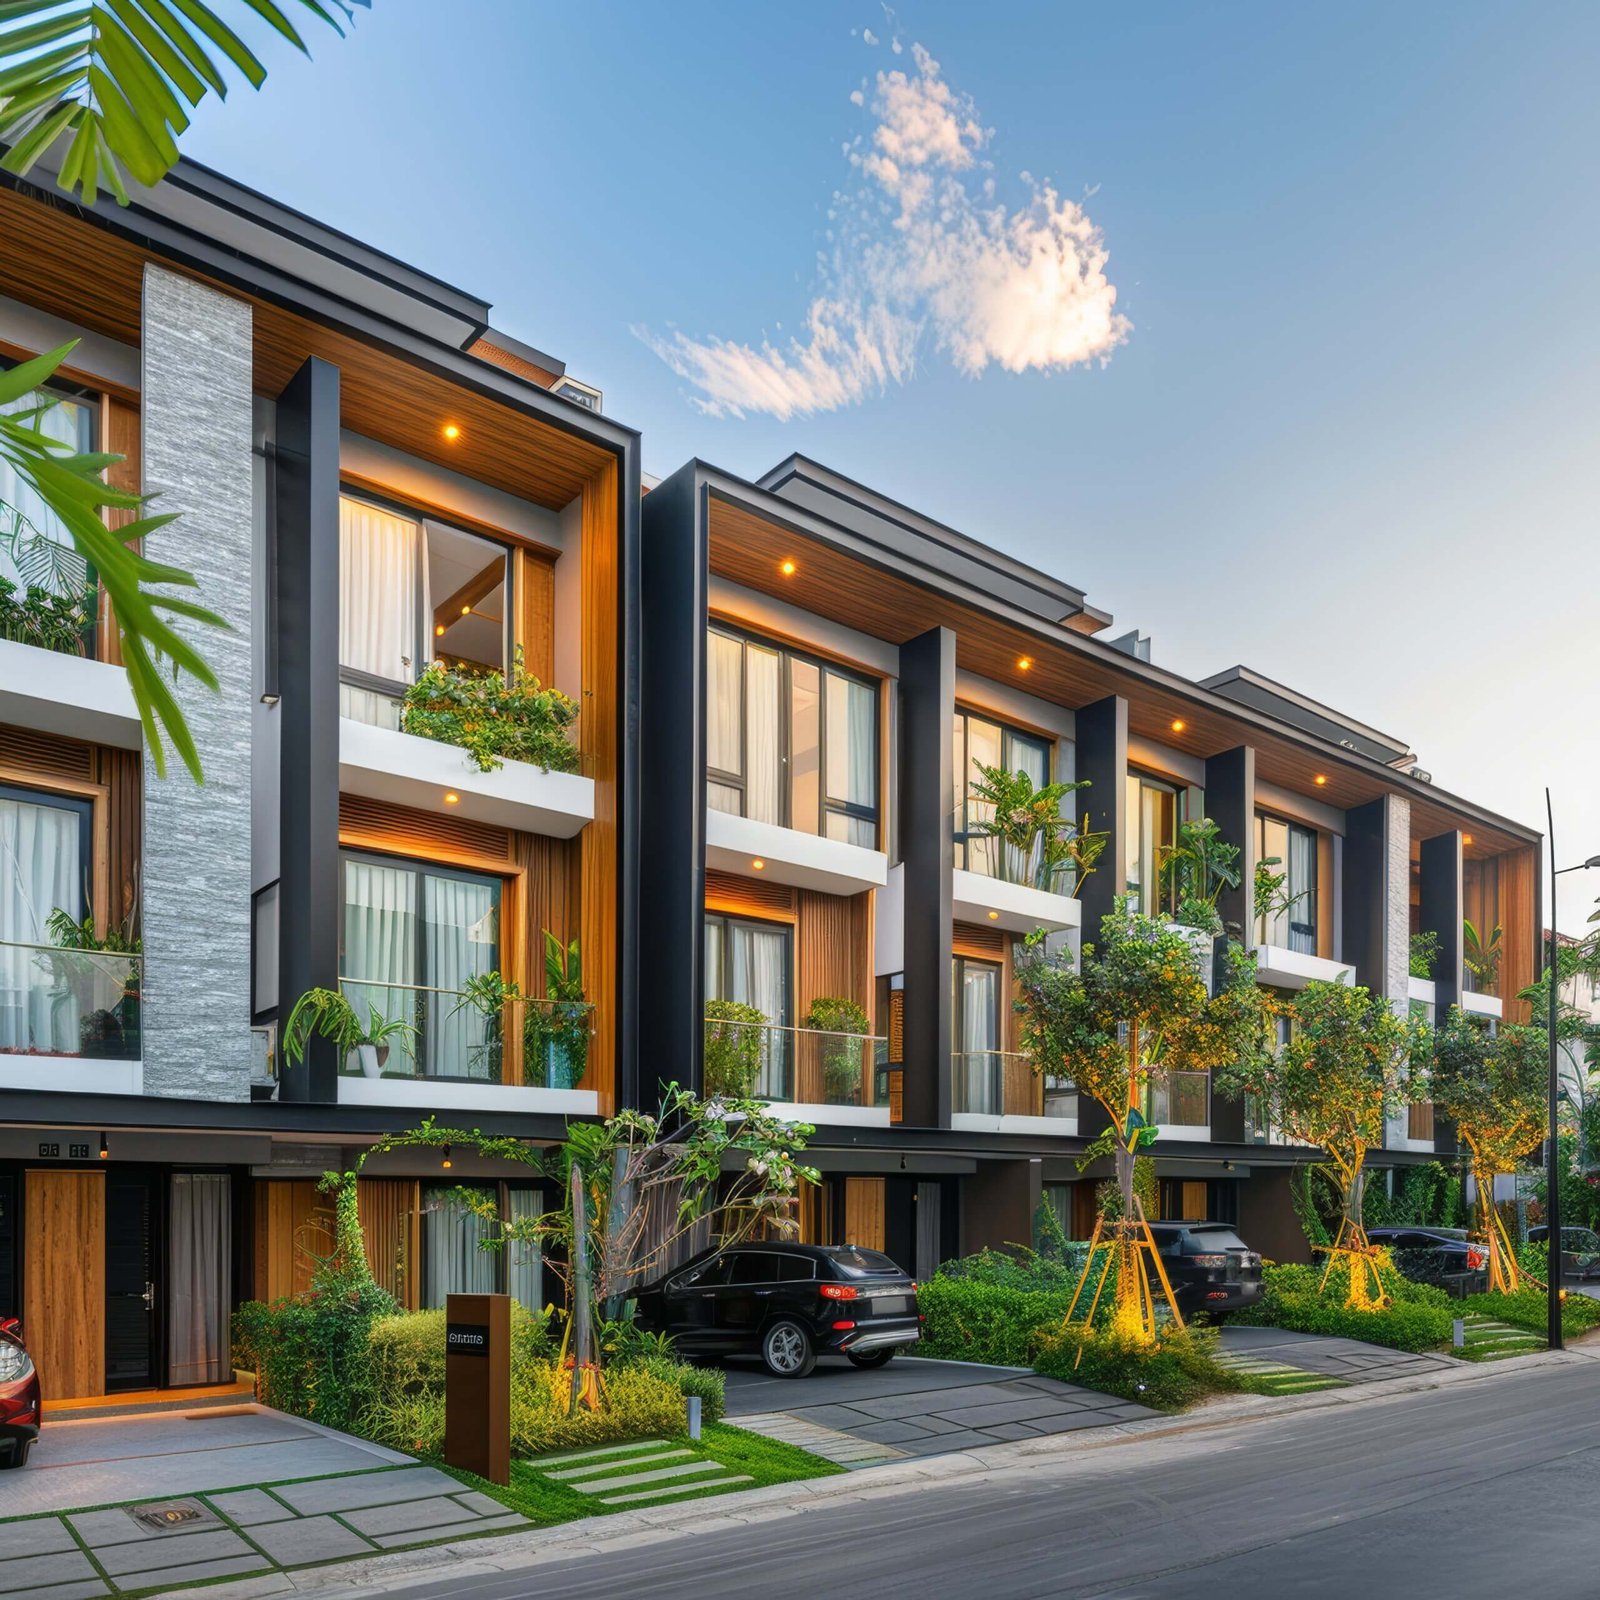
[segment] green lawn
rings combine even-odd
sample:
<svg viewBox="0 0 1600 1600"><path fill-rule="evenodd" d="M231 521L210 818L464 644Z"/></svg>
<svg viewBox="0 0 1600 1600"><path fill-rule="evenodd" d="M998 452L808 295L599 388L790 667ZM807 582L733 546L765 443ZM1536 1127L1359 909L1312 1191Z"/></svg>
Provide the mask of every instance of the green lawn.
<svg viewBox="0 0 1600 1600"><path fill-rule="evenodd" d="M685 1436L665 1437L649 1445L624 1446L610 1451L577 1451L512 1462L510 1486L495 1484L440 1463L441 1469L543 1526L638 1507L707 1499L723 1493L835 1474L844 1468L800 1449L723 1424L706 1425L698 1445ZM594 1483L705 1463L721 1469L617 1484L612 1490L586 1493L574 1486L575 1481Z"/></svg>

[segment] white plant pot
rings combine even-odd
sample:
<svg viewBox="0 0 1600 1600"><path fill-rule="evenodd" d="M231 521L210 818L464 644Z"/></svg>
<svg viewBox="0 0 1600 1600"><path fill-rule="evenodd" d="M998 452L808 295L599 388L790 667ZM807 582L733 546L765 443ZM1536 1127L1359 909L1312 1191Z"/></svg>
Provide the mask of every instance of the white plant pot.
<svg viewBox="0 0 1600 1600"><path fill-rule="evenodd" d="M382 1076L378 1048L375 1044L359 1044L352 1049L347 1057L347 1066L352 1059L358 1063L362 1076L371 1079L376 1079Z"/></svg>

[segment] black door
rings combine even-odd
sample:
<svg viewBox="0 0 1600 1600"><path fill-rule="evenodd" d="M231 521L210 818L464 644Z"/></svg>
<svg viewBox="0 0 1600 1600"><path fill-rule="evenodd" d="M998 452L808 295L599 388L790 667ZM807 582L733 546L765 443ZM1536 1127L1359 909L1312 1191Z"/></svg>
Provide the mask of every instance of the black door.
<svg viewBox="0 0 1600 1600"><path fill-rule="evenodd" d="M113 1169L107 1175L106 1212L106 1387L108 1392L157 1386L159 1379L157 1368L157 1241L159 1234L154 1185L149 1173Z"/></svg>

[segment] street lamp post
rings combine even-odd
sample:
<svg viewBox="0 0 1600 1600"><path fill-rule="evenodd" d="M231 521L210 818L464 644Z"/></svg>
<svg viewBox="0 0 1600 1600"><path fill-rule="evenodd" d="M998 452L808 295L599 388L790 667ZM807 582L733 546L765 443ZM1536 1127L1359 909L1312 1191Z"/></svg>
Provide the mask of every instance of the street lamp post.
<svg viewBox="0 0 1600 1600"><path fill-rule="evenodd" d="M1547 1341L1550 1349L1564 1349L1561 1313L1561 1275L1562 1241L1559 1184L1560 1172L1557 1124L1560 1091L1558 1038L1559 988L1558 938L1556 909L1557 877L1568 872L1600 867L1600 856L1591 856L1585 861L1566 868L1556 868L1552 801L1547 787L1547 846L1550 852L1551 878L1549 958L1548 1029L1549 1064L1546 1159L1547 1202L1546 1207L1547 1245L1549 1256L1547 1300Z"/></svg>

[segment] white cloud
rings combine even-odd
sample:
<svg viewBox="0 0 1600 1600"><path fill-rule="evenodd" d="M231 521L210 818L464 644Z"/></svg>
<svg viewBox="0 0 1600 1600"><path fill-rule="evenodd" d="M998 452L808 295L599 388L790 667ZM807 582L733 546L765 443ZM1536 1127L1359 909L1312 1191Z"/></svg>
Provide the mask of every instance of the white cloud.
<svg viewBox="0 0 1600 1600"><path fill-rule="evenodd" d="M712 416L768 413L781 419L844 407L911 378L920 348L928 344L972 377L994 364L1010 372L1057 371L1107 360L1132 331L1106 273L1107 252L1099 230L1080 205L1024 173L1022 203L1009 207L996 198L994 175L984 155L993 138L969 96L951 88L924 47L912 45L912 69L877 73L871 103L875 126L867 149L845 146L847 159L864 181L855 192L837 197L840 217L819 264L822 283L806 314L804 334L777 345L636 331L694 389L693 402Z"/></svg>
<svg viewBox="0 0 1600 1600"><path fill-rule="evenodd" d="M869 27L863 30L862 36L865 43L870 46L875 46L880 42L878 38Z"/></svg>

